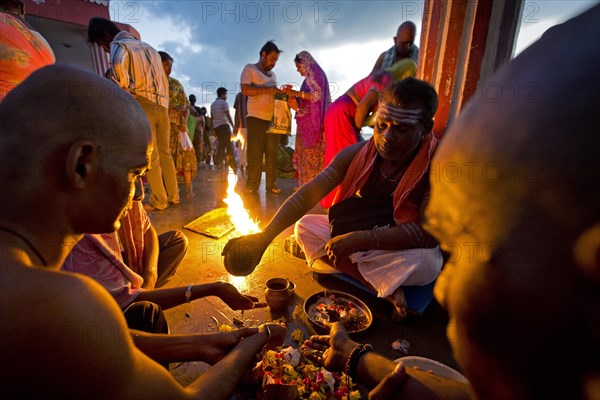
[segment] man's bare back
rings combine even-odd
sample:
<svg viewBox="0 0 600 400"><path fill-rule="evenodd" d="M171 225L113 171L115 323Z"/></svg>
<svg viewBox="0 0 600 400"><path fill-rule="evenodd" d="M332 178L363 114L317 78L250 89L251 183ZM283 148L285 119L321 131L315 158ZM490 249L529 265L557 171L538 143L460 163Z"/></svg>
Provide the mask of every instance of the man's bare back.
<svg viewBox="0 0 600 400"><path fill-rule="evenodd" d="M72 66L51 66L38 71L10 93L1 104L0 178L8 195L0 196L0 295L2 323L0 331L1 390L27 398L177 398L229 399L258 351L268 342L277 342L285 333L285 328L269 325L243 340L227 355L187 388L181 387L166 370L135 347L120 309L108 292L90 278L58 271L73 244L85 233L111 232L118 228L118 219L131 204L134 181L146 171L152 149L150 125L141 108L127 93L96 74Z"/></svg>

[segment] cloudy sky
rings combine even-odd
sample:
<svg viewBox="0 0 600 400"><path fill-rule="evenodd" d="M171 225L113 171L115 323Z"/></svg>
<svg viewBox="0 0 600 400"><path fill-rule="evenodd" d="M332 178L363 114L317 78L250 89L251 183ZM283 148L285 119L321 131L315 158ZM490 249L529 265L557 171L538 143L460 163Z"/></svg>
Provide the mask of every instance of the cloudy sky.
<svg viewBox="0 0 600 400"><path fill-rule="evenodd" d="M260 47L272 38L283 51L274 70L280 83L301 83L303 78L296 72L293 57L302 50L309 51L325 71L332 86L332 95L334 99L345 92L351 85L368 74L379 54L391 46L398 24L409 19L420 26L424 1L357 1L353 0L333 1L201 1L197 0L121 1L113 0L110 4L111 19L132 25L140 32L142 39L157 49L166 51L174 57L173 76L182 82L188 94L195 93L200 104L207 105L214 101L217 86L228 88L230 106L239 90L240 74L245 64L258 61ZM551 1L526 1L522 18L521 29L517 45L517 53L533 42L550 26L564 21L598 2L581 0ZM419 45L419 31L415 43Z"/></svg>

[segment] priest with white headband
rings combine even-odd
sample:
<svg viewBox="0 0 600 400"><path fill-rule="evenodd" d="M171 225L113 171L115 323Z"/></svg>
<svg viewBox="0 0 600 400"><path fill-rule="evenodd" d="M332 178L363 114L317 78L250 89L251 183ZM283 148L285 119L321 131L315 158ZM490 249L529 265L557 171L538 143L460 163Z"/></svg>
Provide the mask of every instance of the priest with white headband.
<svg viewBox="0 0 600 400"><path fill-rule="evenodd" d="M226 269L234 275L247 275L253 271L271 241L286 228L295 223L295 236L306 256L307 264L312 270L322 273L345 273L377 292L378 296L391 302L394 306L392 318L401 319L407 316L407 307L401 286L424 286L435 280L442 268L442 256L437 242L421 227L420 218L429 198L428 172L437 141L432 132L433 120L438 104L437 94L431 84L412 78L408 78L388 86L381 94L373 137L369 140L357 143L342 150L324 171L292 195L280 208L262 232L229 240L223 251ZM334 201L328 215L306 213L330 192L334 192Z"/></svg>

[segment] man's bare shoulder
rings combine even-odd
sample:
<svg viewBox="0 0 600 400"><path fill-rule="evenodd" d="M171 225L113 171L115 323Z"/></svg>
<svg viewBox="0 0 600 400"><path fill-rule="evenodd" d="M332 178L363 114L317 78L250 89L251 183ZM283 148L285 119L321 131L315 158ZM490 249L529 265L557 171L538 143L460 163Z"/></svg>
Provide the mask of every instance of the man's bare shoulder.
<svg viewBox="0 0 600 400"><path fill-rule="evenodd" d="M1 284L4 290L0 293L0 297L9 302L23 302L30 303L36 300L45 300L43 307L49 307L62 306L64 312L78 312L89 306L99 306L103 308L116 304L108 292L92 279L79 274L32 267L11 265L3 271Z"/></svg>
<svg viewBox="0 0 600 400"><path fill-rule="evenodd" d="M0 348L3 356L0 362L2 387L13 386L36 396L35 390L43 388L51 393L79 393L87 390L110 391L110 386L106 386L107 380L118 388L120 379L128 379L132 364L130 337L120 310L107 291L90 279L76 274L26 267L16 268L12 266L3 271L0 286L0 303L3 325L0 331ZM35 387L25 380L36 379Z"/></svg>

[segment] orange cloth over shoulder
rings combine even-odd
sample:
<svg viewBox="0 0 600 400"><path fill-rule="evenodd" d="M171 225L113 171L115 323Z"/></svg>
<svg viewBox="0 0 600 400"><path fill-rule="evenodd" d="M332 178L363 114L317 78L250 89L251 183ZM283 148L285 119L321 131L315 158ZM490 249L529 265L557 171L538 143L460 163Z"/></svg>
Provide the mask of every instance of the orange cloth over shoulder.
<svg viewBox="0 0 600 400"><path fill-rule="evenodd" d="M31 29L18 17L4 12L0 12L0 102L15 87L28 77L34 71L55 62L55 57L51 48L45 39L37 32Z"/></svg>
<svg viewBox="0 0 600 400"><path fill-rule="evenodd" d="M427 179L427 172L438 141L431 132L422 144L419 150L397 186L393 194L394 214L395 221L398 225L408 223L419 222L419 205L413 203L407 200L412 191L423 179ZM335 190L333 201L333 205L356 194L359 189L363 187L374 168L376 159L377 153L372 137L359 151L350 165L343 181Z"/></svg>

